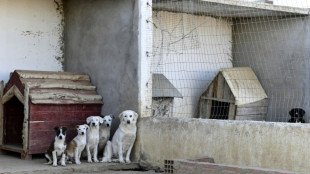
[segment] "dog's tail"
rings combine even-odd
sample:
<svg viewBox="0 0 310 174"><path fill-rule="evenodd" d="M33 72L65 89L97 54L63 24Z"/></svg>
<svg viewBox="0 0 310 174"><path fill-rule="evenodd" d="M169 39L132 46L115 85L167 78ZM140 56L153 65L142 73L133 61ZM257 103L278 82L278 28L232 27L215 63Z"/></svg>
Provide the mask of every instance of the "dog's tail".
<svg viewBox="0 0 310 174"><path fill-rule="evenodd" d="M111 162L112 156L112 145L111 141L107 141L104 151L102 161L100 162Z"/></svg>

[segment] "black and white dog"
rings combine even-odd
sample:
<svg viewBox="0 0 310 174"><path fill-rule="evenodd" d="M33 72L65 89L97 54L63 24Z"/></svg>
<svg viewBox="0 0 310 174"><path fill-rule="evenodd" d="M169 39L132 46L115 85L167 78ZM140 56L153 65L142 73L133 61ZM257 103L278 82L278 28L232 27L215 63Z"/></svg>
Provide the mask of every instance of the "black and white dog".
<svg viewBox="0 0 310 174"><path fill-rule="evenodd" d="M293 110L292 108L290 112L289 110L289 113L291 117L288 121L290 123L305 123L305 119L304 121L303 116L305 115L305 111L301 108L293 108Z"/></svg>
<svg viewBox="0 0 310 174"><path fill-rule="evenodd" d="M58 166L57 165L57 160L60 159L60 162L62 166L66 166L65 161L66 157L65 152L66 148L66 144L65 140L66 138L66 134L67 128L65 127L58 127L58 126L53 129L57 132L56 133L55 139L45 154L45 156L48 162L44 164L53 164L54 167Z"/></svg>

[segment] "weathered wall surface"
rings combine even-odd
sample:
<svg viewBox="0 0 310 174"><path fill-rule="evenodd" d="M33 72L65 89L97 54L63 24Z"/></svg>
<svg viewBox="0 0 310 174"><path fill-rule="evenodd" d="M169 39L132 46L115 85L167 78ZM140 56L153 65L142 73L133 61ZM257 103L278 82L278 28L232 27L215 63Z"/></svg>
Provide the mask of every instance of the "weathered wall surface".
<svg viewBox="0 0 310 174"><path fill-rule="evenodd" d="M289 118L289 110L295 107L300 107L306 110L306 122L309 122L310 112L310 45L310 17L291 17L293 18L275 19L262 18L252 19L236 20L233 30L233 54L234 66L240 67L245 66L250 66L258 77L269 98L269 104L268 108L267 121L279 121L286 122Z"/></svg>
<svg viewBox="0 0 310 174"><path fill-rule="evenodd" d="M103 96L104 105L102 109L102 114L113 114L117 116L122 110L129 109L138 111L139 107L139 97L138 70L139 63L138 40L138 30L139 14L137 1L133 0L93 0L89 1L79 0L66 0L64 2L66 27L65 25L65 71L82 72L87 73L91 78L92 83L98 87L97 92ZM114 121L114 125L117 125L118 121Z"/></svg>
<svg viewBox="0 0 310 174"><path fill-rule="evenodd" d="M15 69L38 70L63 71L63 17L62 0L0 0L0 76L0 80L4 80L6 83L9 78L9 73L14 71Z"/></svg>
<svg viewBox="0 0 310 174"><path fill-rule="evenodd" d="M140 149L140 157L142 162L148 162L155 166L159 166L163 167L164 159L183 159L196 158L208 156L214 158L215 163L226 164L284 170L306 173L310 171L310 152L308 148L310 144L310 125L302 124L276 123L259 122L227 121L198 119L162 118L149 117L147 118L142 118L139 123L138 134L138 139L136 142L136 149Z"/></svg>
<svg viewBox="0 0 310 174"><path fill-rule="evenodd" d="M213 78L220 68L232 67L231 57L232 53L232 21L218 19L206 16L186 14L187 13L176 13L161 11L153 11L153 22L155 27L153 27L153 50L152 73L163 73L178 90L182 94L183 98L175 98L174 102L173 115L176 117L193 117L197 107L199 97L208 84Z"/></svg>

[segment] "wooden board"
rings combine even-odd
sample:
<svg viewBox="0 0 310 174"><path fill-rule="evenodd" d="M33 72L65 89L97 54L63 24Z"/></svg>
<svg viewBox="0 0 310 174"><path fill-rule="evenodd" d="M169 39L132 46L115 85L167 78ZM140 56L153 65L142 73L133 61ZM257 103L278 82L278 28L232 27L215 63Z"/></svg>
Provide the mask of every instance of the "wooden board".
<svg viewBox="0 0 310 174"><path fill-rule="evenodd" d="M217 95L217 98L222 99L223 99L224 93L224 83L225 81L223 76L220 72L217 77L217 93L216 91Z"/></svg>
<svg viewBox="0 0 310 174"><path fill-rule="evenodd" d="M86 80L81 80L77 81L71 80L55 79L33 79L31 78L23 79L24 78L20 79L22 84L29 83L27 82L34 83L58 83L63 84L80 85L91 86L91 85L90 81Z"/></svg>
<svg viewBox="0 0 310 174"><path fill-rule="evenodd" d="M238 108L246 108L261 107L268 107L268 99L264 99L262 100L257 102L244 105L239 105Z"/></svg>
<svg viewBox="0 0 310 174"><path fill-rule="evenodd" d="M236 118L234 119L239 120L244 120L259 121L265 121L266 117L266 115L249 115L245 116L236 116Z"/></svg>
<svg viewBox="0 0 310 174"><path fill-rule="evenodd" d="M235 120L236 106L234 103L230 103L229 108L228 120Z"/></svg>
<svg viewBox="0 0 310 174"><path fill-rule="evenodd" d="M253 107L243 108L239 108L237 105L236 116L238 116L245 115L243 116L252 115L266 115L267 113L267 107Z"/></svg>

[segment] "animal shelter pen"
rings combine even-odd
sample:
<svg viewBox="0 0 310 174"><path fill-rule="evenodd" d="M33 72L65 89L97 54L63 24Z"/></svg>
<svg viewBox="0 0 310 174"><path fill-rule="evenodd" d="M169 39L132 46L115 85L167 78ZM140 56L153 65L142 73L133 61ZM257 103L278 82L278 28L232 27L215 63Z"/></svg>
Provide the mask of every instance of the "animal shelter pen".
<svg viewBox="0 0 310 174"><path fill-rule="evenodd" d="M0 5L0 33L1 38L0 45L1 68L6 71L0 71L0 76L9 79L9 73L17 69L26 69L77 72L87 73L105 104L101 109L101 114L119 114L121 110L129 109L136 110L141 117L132 159L154 166L164 167L164 160L178 158L194 158L204 156L211 156L216 163L286 170L305 173L310 170L309 138L310 90L310 66L309 1L301 0L276 0L272 1L254 0L118 0L111 1L103 0L86 1L82 0L29 0L25 1L9 0L1 0ZM229 113L228 104L236 101L224 97L225 91L230 89L213 91L212 97L213 103L211 111L216 119L199 119L198 105L205 90L222 68L232 68L250 67L257 78L248 80L257 80L260 85L248 86L240 91L254 90L261 85L268 99L268 104L250 109L259 115L263 116L265 121L251 121L220 120ZM173 92L173 95L161 95L169 104L160 103L161 113L169 113L158 117L152 117L152 83L158 84L157 89ZM292 124L286 123L290 118L289 111L293 108L301 108L305 110L304 118L307 124ZM152 78L153 74L160 74L166 83L154 82ZM112 133L119 124L117 120L112 123ZM214 83L215 89L220 89L224 83ZM242 98L253 100L253 95L247 95ZM173 109L169 105L173 99ZM241 78L236 84L242 84ZM11 101L17 103L16 97ZM15 67L8 71L7 67ZM169 112L164 108L171 108Z"/></svg>

